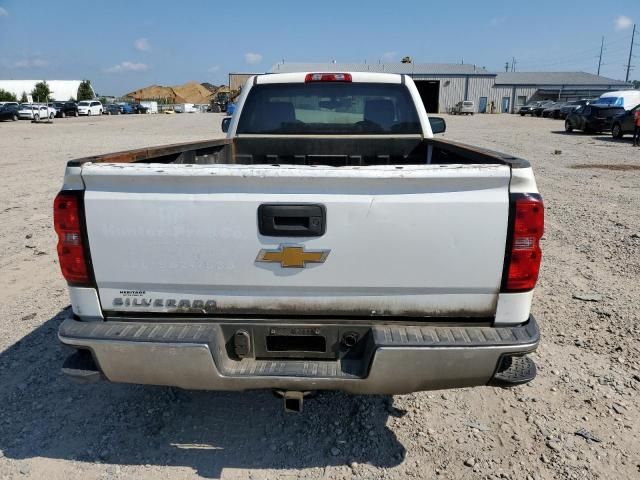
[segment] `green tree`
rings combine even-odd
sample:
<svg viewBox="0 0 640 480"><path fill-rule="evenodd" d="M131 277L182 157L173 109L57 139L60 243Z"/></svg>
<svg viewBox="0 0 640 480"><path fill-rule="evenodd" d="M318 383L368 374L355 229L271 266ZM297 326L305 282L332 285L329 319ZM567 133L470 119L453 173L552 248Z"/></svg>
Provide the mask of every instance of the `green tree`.
<svg viewBox="0 0 640 480"><path fill-rule="evenodd" d="M17 97L12 93L2 89L0 89L0 101L11 101L15 102L17 101Z"/></svg>
<svg viewBox="0 0 640 480"><path fill-rule="evenodd" d="M100 97L100 101L103 105L107 105L108 102L107 101L106 97Z"/></svg>
<svg viewBox="0 0 640 480"><path fill-rule="evenodd" d="M631 83L633 83L634 89L640 89L640 80L635 80Z"/></svg>
<svg viewBox="0 0 640 480"><path fill-rule="evenodd" d="M32 96L35 102L47 102L51 94L51 90L45 80L37 83L31 93Z"/></svg>
<svg viewBox="0 0 640 480"><path fill-rule="evenodd" d="M23 91L21 97L20 102L22 103L26 103L28 101L26 92Z"/></svg>
<svg viewBox="0 0 640 480"><path fill-rule="evenodd" d="M77 96L78 101L86 100L90 100L94 98L94 93L89 80L83 80L80 84L78 89Z"/></svg>

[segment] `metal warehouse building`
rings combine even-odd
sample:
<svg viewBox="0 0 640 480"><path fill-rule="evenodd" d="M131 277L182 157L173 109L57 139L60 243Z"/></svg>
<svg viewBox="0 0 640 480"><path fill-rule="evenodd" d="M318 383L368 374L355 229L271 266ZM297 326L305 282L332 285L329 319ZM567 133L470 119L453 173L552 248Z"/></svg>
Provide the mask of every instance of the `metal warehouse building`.
<svg viewBox="0 0 640 480"><path fill-rule="evenodd" d="M417 63L369 64L334 63L279 63L272 67L271 73L340 71L341 72L356 71L406 74L412 77L417 86L428 113L446 112L458 102L464 100L474 101L476 111L482 113L492 112L513 113L529 101L542 99L567 100L596 97L608 91L634 88L631 84L583 72L516 72L494 73L471 64L421 64Z"/></svg>

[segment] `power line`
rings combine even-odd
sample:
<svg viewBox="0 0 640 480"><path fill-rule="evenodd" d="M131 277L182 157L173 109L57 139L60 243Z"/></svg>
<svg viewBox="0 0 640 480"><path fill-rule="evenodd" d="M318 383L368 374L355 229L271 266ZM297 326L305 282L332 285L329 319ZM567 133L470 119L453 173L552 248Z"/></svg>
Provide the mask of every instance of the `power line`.
<svg viewBox="0 0 640 480"><path fill-rule="evenodd" d="M521 62L528 66L535 67L542 67L559 65L576 63L578 61L588 60L593 59L597 59L599 55L598 50L590 50L590 53L585 55L575 54L569 57L560 57L557 59L550 62L544 63L536 63Z"/></svg>
<svg viewBox="0 0 640 480"><path fill-rule="evenodd" d="M629 55L628 60L626 67L626 76L625 81L628 82L629 80L629 75L631 67L632 67L631 62L633 54L633 48L635 36L636 24L634 24L633 29L631 40Z"/></svg>
<svg viewBox="0 0 640 480"><path fill-rule="evenodd" d="M597 73L598 77L600 74L600 70L602 62L602 57L604 45L604 36L602 36L601 46L600 51L598 66Z"/></svg>

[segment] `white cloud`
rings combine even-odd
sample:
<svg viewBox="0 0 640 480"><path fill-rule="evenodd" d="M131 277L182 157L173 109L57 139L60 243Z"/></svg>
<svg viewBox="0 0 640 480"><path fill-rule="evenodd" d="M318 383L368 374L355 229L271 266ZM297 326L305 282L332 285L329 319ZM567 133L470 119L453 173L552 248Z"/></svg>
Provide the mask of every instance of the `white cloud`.
<svg viewBox="0 0 640 480"><path fill-rule="evenodd" d="M394 52L386 52L381 55L381 60L384 62L391 62L396 60L397 58L397 52L393 51Z"/></svg>
<svg viewBox="0 0 640 480"><path fill-rule="evenodd" d="M13 66L20 69L37 68L47 67L48 63L47 61L40 58L34 58L32 59L23 59L15 62Z"/></svg>
<svg viewBox="0 0 640 480"><path fill-rule="evenodd" d="M134 48L139 51L149 51L151 50L151 46L147 38L140 38L134 41Z"/></svg>
<svg viewBox="0 0 640 480"><path fill-rule="evenodd" d="M633 20L629 17L622 15L621 15L615 19L615 30L620 31L620 30L624 30L630 28L633 24Z"/></svg>
<svg viewBox="0 0 640 480"><path fill-rule="evenodd" d="M252 53L250 52L245 54L245 62L250 65L254 65L259 63L261 62L263 57L261 54L257 53Z"/></svg>
<svg viewBox="0 0 640 480"><path fill-rule="evenodd" d="M113 66L105 69L104 71L108 73L114 73L137 72L143 72L148 70L148 65L141 63L136 63L125 61Z"/></svg>
<svg viewBox="0 0 640 480"><path fill-rule="evenodd" d="M5 17L9 15L8 11L5 8L1 7L0 8L0 17Z"/></svg>
<svg viewBox="0 0 640 480"><path fill-rule="evenodd" d="M214 65L208 69L208 72L214 73L220 70L220 66L218 65Z"/></svg>

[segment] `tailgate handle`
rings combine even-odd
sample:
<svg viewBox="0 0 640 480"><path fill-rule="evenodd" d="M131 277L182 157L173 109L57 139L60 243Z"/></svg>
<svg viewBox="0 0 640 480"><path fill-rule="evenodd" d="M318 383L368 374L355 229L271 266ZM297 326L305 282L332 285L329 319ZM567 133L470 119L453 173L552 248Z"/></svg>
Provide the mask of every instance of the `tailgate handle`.
<svg viewBox="0 0 640 480"><path fill-rule="evenodd" d="M312 237L321 236L325 233L326 227L326 210L324 205L314 204L261 204L258 209L258 221L260 234L267 236L274 236L289 237L293 236L306 237Z"/></svg>

